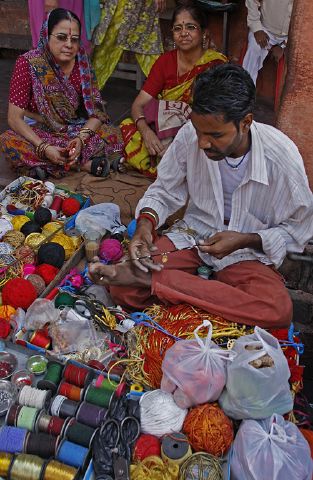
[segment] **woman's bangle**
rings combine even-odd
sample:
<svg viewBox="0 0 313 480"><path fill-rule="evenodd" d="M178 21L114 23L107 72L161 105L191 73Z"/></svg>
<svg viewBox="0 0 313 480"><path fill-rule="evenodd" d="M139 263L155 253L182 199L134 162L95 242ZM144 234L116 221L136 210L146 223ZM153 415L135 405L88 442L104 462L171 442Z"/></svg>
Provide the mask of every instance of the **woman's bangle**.
<svg viewBox="0 0 313 480"><path fill-rule="evenodd" d="M50 147L50 145L47 141L43 141L35 148L35 152L38 157L43 160L45 159L45 153L48 147Z"/></svg>
<svg viewBox="0 0 313 480"><path fill-rule="evenodd" d="M83 149L85 145L85 143L83 139L78 135L76 138L78 138L80 140L81 144L81 148Z"/></svg>
<svg viewBox="0 0 313 480"><path fill-rule="evenodd" d="M147 210L143 209L140 213L140 215L149 215L147 216L151 219L153 219L154 224L154 228L158 228L157 227L159 221L157 215L152 212L149 210Z"/></svg>
<svg viewBox="0 0 313 480"><path fill-rule="evenodd" d="M79 133L79 135L82 134L87 134L91 137L95 135L95 131L87 127L83 127L83 129L82 127Z"/></svg>
<svg viewBox="0 0 313 480"><path fill-rule="evenodd" d="M138 122L141 120L145 120L145 115L139 115L141 116L137 117L134 123L135 123L135 127L137 128Z"/></svg>
<svg viewBox="0 0 313 480"><path fill-rule="evenodd" d="M137 223L139 223L141 219L146 219L151 222L153 228L151 233L152 233L153 242L155 240L157 236L156 229L156 223L153 217L148 215L146 214L148 213L140 213L140 214L137 219Z"/></svg>

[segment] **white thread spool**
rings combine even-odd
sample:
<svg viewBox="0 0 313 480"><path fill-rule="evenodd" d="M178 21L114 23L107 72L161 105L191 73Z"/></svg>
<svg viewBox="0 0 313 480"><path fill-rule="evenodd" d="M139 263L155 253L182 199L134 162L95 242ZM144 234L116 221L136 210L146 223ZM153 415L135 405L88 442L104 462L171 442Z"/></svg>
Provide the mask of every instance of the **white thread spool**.
<svg viewBox="0 0 313 480"><path fill-rule="evenodd" d="M51 182L48 181L44 182L44 184L50 194L53 196L55 191L55 185Z"/></svg>
<svg viewBox="0 0 313 480"><path fill-rule="evenodd" d="M53 201L53 195L49 193L50 194L47 194L44 198L42 202L42 207L49 208L51 205Z"/></svg>

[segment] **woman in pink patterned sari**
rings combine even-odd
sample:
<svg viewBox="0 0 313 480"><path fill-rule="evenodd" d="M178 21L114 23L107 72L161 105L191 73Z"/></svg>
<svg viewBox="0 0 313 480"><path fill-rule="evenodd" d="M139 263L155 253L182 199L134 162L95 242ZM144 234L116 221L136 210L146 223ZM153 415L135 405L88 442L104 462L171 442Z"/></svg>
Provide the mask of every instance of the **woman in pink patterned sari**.
<svg viewBox="0 0 313 480"><path fill-rule="evenodd" d="M122 155L123 146L119 129L111 126L103 105L88 56L80 45L81 26L78 17L72 12L62 9L54 9L43 26L38 48L20 56L17 60L11 81L9 100L8 122L11 129L0 135L0 143L7 159L19 173L42 177L47 173L57 177L64 175L68 170L81 168L98 176L106 176Z"/></svg>

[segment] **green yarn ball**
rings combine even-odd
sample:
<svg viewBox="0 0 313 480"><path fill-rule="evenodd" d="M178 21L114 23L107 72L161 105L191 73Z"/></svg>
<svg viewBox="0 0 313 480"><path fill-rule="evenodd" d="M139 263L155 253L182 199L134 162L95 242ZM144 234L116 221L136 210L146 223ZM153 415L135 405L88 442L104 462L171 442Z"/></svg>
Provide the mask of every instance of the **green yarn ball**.
<svg viewBox="0 0 313 480"><path fill-rule="evenodd" d="M68 306L73 307L75 302L75 300L69 293L65 292L60 292L55 299L55 307L58 308L59 308L63 306Z"/></svg>

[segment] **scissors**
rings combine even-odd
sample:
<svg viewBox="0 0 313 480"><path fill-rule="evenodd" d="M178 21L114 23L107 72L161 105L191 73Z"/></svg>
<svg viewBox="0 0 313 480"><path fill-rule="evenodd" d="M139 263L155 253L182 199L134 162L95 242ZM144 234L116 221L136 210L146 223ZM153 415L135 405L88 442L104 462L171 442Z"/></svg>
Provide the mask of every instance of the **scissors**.
<svg viewBox="0 0 313 480"><path fill-rule="evenodd" d="M102 426L100 430L100 436L110 433L112 444L113 464L114 476L115 480L130 480L129 471L129 463L131 446L139 436L140 432L140 422L133 416L127 416L120 422L113 418L107 420ZM119 452L124 450L127 453L124 457Z"/></svg>

